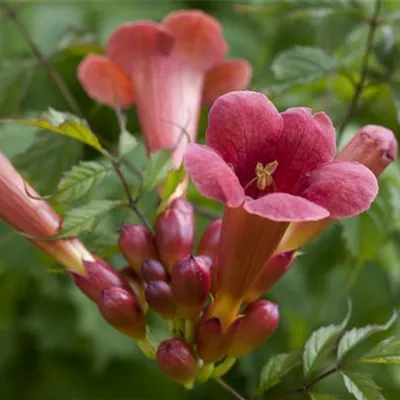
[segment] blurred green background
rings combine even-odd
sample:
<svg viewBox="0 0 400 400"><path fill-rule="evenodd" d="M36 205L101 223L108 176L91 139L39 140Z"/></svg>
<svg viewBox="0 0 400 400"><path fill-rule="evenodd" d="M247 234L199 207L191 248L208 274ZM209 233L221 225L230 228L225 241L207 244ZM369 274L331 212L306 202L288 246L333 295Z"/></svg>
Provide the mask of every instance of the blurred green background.
<svg viewBox="0 0 400 400"><path fill-rule="evenodd" d="M201 9L221 20L232 58L246 58L253 64L254 74L251 88L267 93L280 110L293 106L306 106L327 112L338 128L338 143L343 144L364 124L382 124L399 135L400 103L400 1L382 1L363 90L351 115L348 111L358 82L375 2L350 0L312 1L188 1L39 1L10 3L37 46L66 82L94 130L112 147L118 144L118 126L112 111L95 103L86 96L76 78L76 66L87 52L100 51L110 33L121 23L142 19L159 20L170 11L183 8ZM145 360L133 342L103 322L96 309L71 283L61 268L0 222L0 400L108 400L227 399L232 398L212 381L189 392L162 376L155 364ZM300 348L315 328L342 320L346 312L346 296L350 296L354 305L351 327L384 322L400 302L400 168L396 161L380 179L381 194L369 212L359 217L336 224L307 248L295 267L266 296L280 304L282 323L272 339L261 348L239 362L225 378L237 391L249 398L254 398L261 368L271 355ZM63 111L71 111L58 90L31 52L18 27L0 5L0 116L36 116L50 106ZM81 159L94 159L98 156L74 140L9 124L0 126L0 148L43 195L51 193L64 172ZM124 262L116 251L116 232L121 221L135 222L133 215L118 211L104 218L94 233L81 236L90 248L106 256L119 268ZM384 366L366 368L383 388L387 400L400 399L400 367ZM93 198L124 197L119 182L111 175L94 194ZM334 376L318 384L317 389L337 395L338 399L349 399L339 378ZM301 371L293 373L270 393L281 393L302 385ZM155 206L154 195L149 194L140 205L149 218L153 217ZM202 199L193 191L190 198L199 206L218 212L218 206ZM131 161L139 165L144 162L144 149L140 145L132 152ZM128 130L135 134L140 131L133 109L129 114ZM198 233L204 228L208 219L198 216ZM400 334L400 322L390 332ZM205 127L203 118L200 130L201 137ZM57 205L59 212L65 207Z"/></svg>

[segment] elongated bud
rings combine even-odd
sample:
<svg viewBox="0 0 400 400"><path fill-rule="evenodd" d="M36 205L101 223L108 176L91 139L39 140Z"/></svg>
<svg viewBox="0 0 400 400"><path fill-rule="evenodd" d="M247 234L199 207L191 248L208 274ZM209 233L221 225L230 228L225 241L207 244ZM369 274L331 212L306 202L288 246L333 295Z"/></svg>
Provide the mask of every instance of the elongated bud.
<svg viewBox="0 0 400 400"><path fill-rule="evenodd" d="M150 305L159 315L168 320L173 319L175 312L175 302L172 290L169 284L165 282L161 281L155 281L149 283L146 288L145 293L147 301Z"/></svg>
<svg viewBox="0 0 400 400"><path fill-rule="evenodd" d="M114 269L104 261L100 259L96 259L94 262L84 261L84 265L86 270L86 276L84 276L71 272L70 275L81 290L84 293L95 302L98 303L102 297L102 292L106 289L113 287L120 287L125 289L129 289L129 285L126 279L124 279L120 272Z"/></svg>
<svg viewBox="0 0 400 400"><path fill-rule="evenodd" d="M196 333L196 348L201 358L208 363L216 362L225 356L229 343L229 334L223 333L221 324L218 318L213 318L209 319L201 320L198 325Z"/></svg>
<svg viewBox="0 0 400 400"><path fill-rule="evenodd" d="M260 274L249 291L245 298L245 303L251 303L255 301L264 293L270 288L286 273L293 264L296 257L301 253L293 251L288 251L271 257L263 268Z"/></svg>
<svg viewBox="0 0 400 400"><path fill-rule="evenodd" d="M194 241L194 214L193 207L185 198L181 197L174 200L158 217L156 223L156 241L159 254L162 261L168 270L172 268L173 263L191 254Z"/></svg>
<svg viewBox="0 0 400 400"><path fill-rule="evenodd" d="M177 303L177 314L191 320L196 317L203 308L205 300L209 294L211 287L211 280L210 265L209 260L199 256L197 257L190 256L175 263L172 268L171 277L171 284L173 293Z"/></svg>
<svg viewBox="0 0 400 400"><path fill-rule="evenodd" d="M206 255L212 258L216 257L221 231L222 223L222 219L219 219L212 222L206 229L203 233L198 246L197 254L202 255Z"/></svg>
<svg viewBox="0 0 400 400"><path fill-rule="evenodd" d="M129 290L118 287L113 287L103 291L102 297L98 304L99 309L106 321L122 332L136 339L144 340L146 333L146 326L144 317L142 311L137 303L133 293Z"/></svg>
<svg viewBox="0 0 400 400"><path fill-rule="evenodd" d="M119 244L121 251L126 259L134 270L139 273L143 261L149 259L157 259L158 257L156 247L155 240L151 232L143 225L126 224L121 227L119 239Z"/></svg>
<svg viewBox="0 0 400 400"><path fill-rule="evenodd" d="M168 276L166 271L163 265L157 260L145 260L142 264L141 271L141 275L144 281L148 283L152 282L153 281L168 281Z"/></svg>
<svg viewBox="0 0 400 400"><path fill-rule="evenodd" d="M228 330L232 333L232 338L227 351L227 355L237 358L242 357L256 348L269 338L275 331L279 323L279 311L277 305L265 300L260 300L248 306L245 311L243 316L237 319Z"/></svg>
<svg viewBox="0 0 400 400"><path fill-rule="evenodd" d="M156 356L157 362L160 368L169 378L182 383L187 383L194 379L196 372L197 364L194 352L187 342L178 338L172 338L161 343L158 348Z"/></svg>
<svg viewBox="0 0 400 400"><path fill-rule="evenodd" d="M122 275L126 280L134 294L140 306L144 313L146 313L148 309L148 304L145 298L145 288L144 283L142 279L139 274L134 271L129 265L120 271Z"/></svg>
<svg viewBox="0 0 400 400"><path fill-rule="evenodd" d="M397 156L397 141L392 131L383 127L375 125L366 125L359 130L356 134L337 156L337 160L344 161L357 161L368 167L376 176L379 176L389 164L395 160Z"/></svg>

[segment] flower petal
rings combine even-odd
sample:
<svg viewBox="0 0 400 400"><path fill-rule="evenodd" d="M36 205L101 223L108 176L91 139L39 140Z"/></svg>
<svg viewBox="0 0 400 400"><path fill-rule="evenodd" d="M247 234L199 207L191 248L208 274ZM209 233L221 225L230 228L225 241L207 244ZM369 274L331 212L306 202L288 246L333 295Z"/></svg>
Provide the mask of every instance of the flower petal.
<svg viewBox="0 0 400 400"><path fill-rule="evenodd" d="M245 186L254 176L254 169L257 162L274 156L274 151L276 144L280 137L283 124L282 118L273 104L266 96L260 93L249 91L239 91L225 94L216 100L210 110L206 135L208 145L218 152L226 162L232 166L242 185Z"/></svg>
<svg viewBox="0 0 400 400"><path fill-rule="evenodd" d="M110 59L123 69L126 74L131 76L132 72L132 63L141 59L140 55L138 56L138 51L143 52L145 56L150 53L161 55L169 56L174 43L174 38L168 31L159 24L152 21L141 21L133 23L126 23L121 25L113 32L108 41L106 50Z"/></svg>
<svg viewBox="0 0 400 400"><path fill-rule="evenodd" d="M377 181L373 173L366 167L356 162L332 162L310 173L307 179L307 186L301 195L325 208L330 211L330 216L334 218L344 218L356 215L368 209L378 192L378 186Z"/></svg>
<svg viewBox="0 0 400 400"><path fill-rule="evenodd" d="M250 200L245 202L244 207L248 212L275 221L313 221L322 219L329 216L329 212L324 208L316 204L301 197L285 193L272 193L260 198L256 200Z"/></svg>
<svg viewBox="0 0 400 400"><path fill-rule="evenodd" d="M201 11L197 10L185 10L170 13L162 22L163 26L169 30L176 40L173 50L173 55L178 57L183 61L187 62L194 66L196 66L201 70L205 71L223 61L228 48L222 34L222 28L220 24L216 19Z"/></svg>
<svg viewBox="0 0 400 400"><path fill-rule="evenodd" d="M336 153L335 129L330 119L325 113L321 112L313 115L310 109L306 108L297 107L291 108L281 114L283 119L284 124L281 136L276 150L279 166L274 176L278 190L293 194L297 194L302 178L306 173L315 169L328 162L332 161Z"/></svg>
<svg viewBox="0 0 400 400"><path fill-rule="evenodd" d="M233 91L245 90L249 84L252 74L252 66L247 60L227 60L216 66L207 73L203 91L203 104L210 105L214 102L216 98L226 93Z"/></svg>
<svg viewBox="0 0 400 400"><path fill-rule="evenodd" d="M128 76L115 64L105 56L90 54L81 62L78 68L78 78L88 95L95 100L108 105L111 107L120 106L127 108L133 103L134 98L132 82Z"/></svg>
<svg viewBox="0 0 400 400"><path fill-rule="evenodd" d="M206 146L194 144L190 144L184 156L184 164L199 192L205 196L221 202L230 207L237 207L244 202L244 192L240 185L238 180L234 173L218 154Z"/></svg>

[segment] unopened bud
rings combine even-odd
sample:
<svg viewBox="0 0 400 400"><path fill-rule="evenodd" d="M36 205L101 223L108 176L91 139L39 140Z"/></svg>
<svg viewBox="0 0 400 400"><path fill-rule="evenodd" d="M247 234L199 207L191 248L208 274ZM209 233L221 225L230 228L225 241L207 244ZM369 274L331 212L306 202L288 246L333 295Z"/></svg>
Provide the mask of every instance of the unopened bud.
<svg viewBox="0 0 400 400"><path fill-rule="evenodd" d="M158 348L156 356L159 367L169 378L182 383L187 383L194 379L196 374L197 362L194 352L187 342L181 339L176 338L172 338L161 343Z"/></svg>
<svg viewBox="0 0 400 400"><path fill-rule="evenodd" d="M140 269L143 261L149 259L157 259L158 257L156 248L155 239L151 232L143 225L126 224L121 227L119 239L119 244L121 251L128 262L136 272L140 273Z"/></svg>
<svg viewBox="0 0 400 400"><path fill-rule="evenodd" d="M145 260L142 264L141 271L141 275L144 281L148 283L152 282L153 281L168 281L168 276L166 271L162 263L157 260Z"/></svg>
<svg viewBox="0 0 400 400"><path fill-rule="evenodd" d="M211 318L209 319L201 320L198 325L196 333L196 348L201 358L207 363L212 363L217 361L224 357L229 344L229 334L223 332L221 323L218 318Z"/></svg>
<svg viewBox="0 0 400 400"><path fill-rule="evenodd" d="M289 269L292 266L295 259L300 253L293 251L286 251L288 252L281 253L271 257L261 271L259 275L251 288L247 294L245 298L245 303L251 303L258 299L264 293L278 281Z"/></svg>
<svg viewBox="0 0 400 400"><path fill-rule="evenodd" d="M200 313L209 294L211 287L211 281L210 264L208 260L202 257L196 257L190 256L175 263L172 268L171 277L171 283L172 289L177 305L177 314L188 319L193 319Z"/></svg>
<svg viewBox="0 0 400 400"><path fill-rule="evenodd" d="M228 355L237 358L242 357L256 348L269 338L275 331L279 323L279 313L278 306L266 300L261 300L249 305L246 309L243 316L239 317L231 326L229 330L232 336L227 352Z"/></svg>
<svg viewBox="0 0 400 400"><path fill-rule="evenodd" d="M155 281L148 284L145 291L146 299L147 301L154 310L165 319L169 320L173 318L175 313L175 302L172 290L169 284L165 282L161 281Z"/></svg>
<svg viewBox="0 0 400 400"><path fill-rule="evenodd" d="M156 241L159 254L162 261L169 271L172 267L173 263L191 254L194 241L194 213L192 205L184 198L182 197L174 200L158 217L156 223Z"/></svg>
<svg viewBox="0 0 400 400"><path fill-rule="evenodd" d="M143 313L138 304L132 292L118 287L113 287L103 291L102 299L99 302L98 306L101 313L108 323L109 323L122 332L136 339L144 340L146 333L146 325Z"/></svg>
<svg viewBox="0 0 400 400"><path fill-rule="evenodd" d="M121 270L121 274L126 278L127 282L132 290L140 306L144 313L147 313L148 305L145 298L145 290L144 283L142 279L139 274L134 271L129 265Z"/></svg>
<svg viewBox="0 0 400 400"><path fill-rule="evenodd" d="M376 176L379 176L389 164L395 160L397 156L397 141L392 131L386 128L376 125L366 125L359 130L356 134L338 155L336 159L342 161L357 161L369 168Z"/></svg>
<svg viewBox="0 0 400 400"><path fill-rule="evenodd" d="M97 303L101 300L103 290L113 287L129 288L128 284L119 271L115 270L108 264L104 261L98 258L95 262L83 261L86 272L86 277L73 272L69 273L82 292L86 294L90 299Z"/></svg>
<svg viewBox="0 0 400 400"><path fill-rule="evenodd" d="M198 245L197 254L202 255L206 255L212 258L216 256L221 232L222 222L222 218L214 221L205 229Z"/></svg>

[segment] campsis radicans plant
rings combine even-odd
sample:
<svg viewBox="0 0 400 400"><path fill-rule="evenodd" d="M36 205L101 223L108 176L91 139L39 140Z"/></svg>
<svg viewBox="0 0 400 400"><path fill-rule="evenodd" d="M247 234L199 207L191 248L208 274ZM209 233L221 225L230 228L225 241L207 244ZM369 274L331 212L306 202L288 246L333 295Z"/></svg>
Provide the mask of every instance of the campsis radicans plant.
<svg viewBox="0 0 400 400"><path fill-rule="evenodd" d="M201 11L195 10L180 10L169 14L159 23L145 20L122 24L109 36L104 55L87 55L78 68L78 77L82 85L90 97L113 108L128 108L135 103L147 150L151 153L161 149L174 149L172 157L175 166L179 166L188 141L195 141L197 136L197 128L201 105L209 106L217 97L229 91L245 89L248 85L252 74L252 66L245 60L227 60L228 45L224 39L221 25L216 19Z"/></svg>

